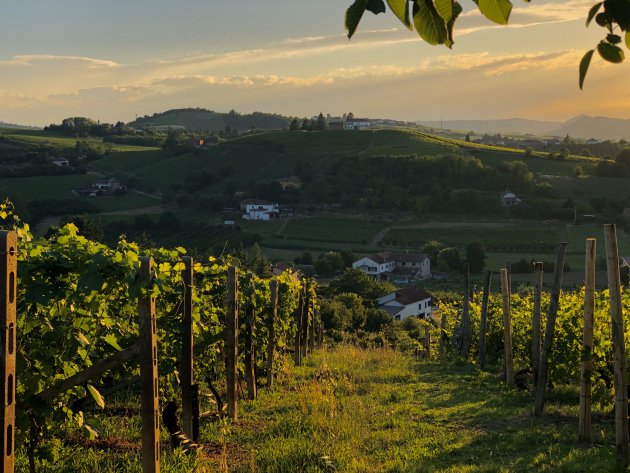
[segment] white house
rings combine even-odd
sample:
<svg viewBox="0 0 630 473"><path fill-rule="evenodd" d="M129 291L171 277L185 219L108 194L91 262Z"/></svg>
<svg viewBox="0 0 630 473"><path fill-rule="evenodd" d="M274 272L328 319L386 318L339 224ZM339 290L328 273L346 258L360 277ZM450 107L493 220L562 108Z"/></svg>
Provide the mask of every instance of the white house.
<svg viewBox="0 0 630 473"><path fill-rule="evenodd" d="M367 274L375 277L378 279L384 279L383 274L390 272L396 267L396 262L391 253L386 251L366 256L352 264L353 269L359 269Z"/></svg>
<svg viewBox="0 0 630 473"><path fill-rule="evenodd" d="M53 158L51 162L54 165L61 167L69 167L69 162L67 159L59 157L55 158Z"/></svg>
<svg viewBox="0 0 630 473"><path fill-rule="evenodd" d="M344 126L344 130L366 130L370 128L370 120L361 118L353 118L345 121Z"/></svg>
<svg viewBox="0 0 630 473"><path fill-rule="evenodd" d="M92 182L91 186L94 190L103 191L107 191L120 189L122 186L118 180L111 178L107 178L109 179L96 180Z"/></svg>
<svg viewBox="0 0 630 473"><path fill-rule="evenodd" d="M413 316L420 318L430 319L432 311L431 300L432 296L425 289L410 286L385 295L378 299L378 304L379 308L388 312L396 320L403 320L408 317Z"/></svg>
<svg viewBox="0 0 630 473"><path fill-rule="evenodd" d="M416 280L426 279L431 277L430 260L429 256L425 254L411 253L406 253L404 254L396 254L395 257L396 267L388 277L391 281L397 284L408 284Z"/></svg>
<svg viewBox="0 0 630 473"><path fill-rule="evenodd" d="M280 211L278 203L257 199L249 199L242 201L240 205L242 213L242 219L247 220L260 220L267 221L279 218Z"/></svg>
<svg viewBox="0 0 630 473"><path fill-rule="evenodd" d="M369 255L353 263L353 268L361 270L367 274L382 280L389 280L397 284L409 284L417 280L425 279L431 277L430 260L427 254L410 253L406 254L396 254L386 251Z"/></svg>
<svg viewBox="0 0 630 473"><path fill-rule="evenodd" d="M503 206L516 206L521 204L521 199L520 199L513 193L508 190L505 191L507 192L502 193L501 196L501 202Z"/></svg>

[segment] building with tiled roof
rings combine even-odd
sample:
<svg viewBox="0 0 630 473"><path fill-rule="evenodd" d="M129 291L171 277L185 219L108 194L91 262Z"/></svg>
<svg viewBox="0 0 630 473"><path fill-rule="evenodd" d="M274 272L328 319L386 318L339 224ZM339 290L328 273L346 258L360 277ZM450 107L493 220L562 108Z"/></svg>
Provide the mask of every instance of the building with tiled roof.
<svg viewBox="0 0 630 473"><path fill-rule="evenodd" d="M366 256L358 260L353 263L353 268L362 270L363 272L380 280L388 280L398 284L408 284L414 281L428 278L431 276L430 265L430 260L427 254L413 253L400 253L396 254L388 251L381 252Z"/></svg>
<svg viewBox="0 0 630 473"><path fill-rule="evenodd" d="M413 316L426 319L431 318L432 308L431 301L432 295L422 288L410 286L395 291L379 298L378 303L379 308L386 311L396 320L403 320L408 317Z"/></svg>

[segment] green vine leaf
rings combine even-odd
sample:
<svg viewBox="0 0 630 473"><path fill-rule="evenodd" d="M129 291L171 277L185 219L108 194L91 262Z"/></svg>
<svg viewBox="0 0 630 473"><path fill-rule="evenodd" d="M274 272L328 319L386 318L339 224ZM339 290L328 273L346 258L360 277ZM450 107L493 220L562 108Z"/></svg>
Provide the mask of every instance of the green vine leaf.
<svg viewBox="0 0 630 473"><path fill-rule="evenodd" d="M444 44L448 37L445 23L438 13L430 0L416 0L414 6L414 12L413 16L415 28L420 36L428 43L432 45Z"/></svg>
<svg viewBox="0 0 630 473"><path fill-rule="evenodd" d="M579 69L579 85L580 89L583 89L584 80L588 71L593 54L595 50L589 50L583 57L580 62Z"/></svg>
<svg viewBox="0 0 630 473"><path fill-rule="evenodd" d="M599 2L591 7L588 14L586 22L586 26L588 27L595 16L596 15L603 4L603 2Z"/></svg>
<svg viewBox="0 0 630 473"><path fill-rule="evenodd" d="M609 62L614 63L622 63L625 57L623 50L617 46L603 41L598 44L597 48L598 52L603 59Z"/></svg>
<svg viewBox="0 0 630 473"><path fill-rule="evenodd" d="M434 4L436 9L438 13L442 18L447 25L451 20L453 18L454 2L453 0L434 0Z"/></svg>
<svg viewBox="0 0 630 473"><path fill-rule="evenodd" d="M381 13L385 13L386 11L385 5L383 0L368 0L366 7L366 9L376 15Z"/></svg>
<svg viewBox="0 0 630 473"><path fill-rule="evenodd" d="M512 3L508 0L479 0L478 5L482 14L492 21L498 24L505 25L508 23L510 14L512 9Z"/></svg>
<svg viewBox="0 0 630 473"><path fill-rule="evenodd" d="M348 32L348 38L350 39L354 35L364 13L367 5L367 0L355 0L355 2L347 9L345 19L345 25Z"/></svg>
<svg viewBox="0 0 630 473"><path fill-rule="evenodd" d="M102 409L105 407L105 401L104 399L98 390L93 386L89 384L88 383L87 388L91 396L97 405Z"/></svg>
<svg viewBox="0 0 630 473"><path fill-rule="evenodd" d="M447 24L447 39L445 43L447 47L451 48L454 43L454 25L456 20L463 10L461 6L458 2L454 2L453 9L453 14L450 20Z"/></svg>
<svg viewBox="0 0 630 473"><path fill-rule="evenodd" d="M409 9L409 4L408 0L387 0L387 3L392 11L395 15L408 29L412 30L412 24L410 20Z"/></svg>

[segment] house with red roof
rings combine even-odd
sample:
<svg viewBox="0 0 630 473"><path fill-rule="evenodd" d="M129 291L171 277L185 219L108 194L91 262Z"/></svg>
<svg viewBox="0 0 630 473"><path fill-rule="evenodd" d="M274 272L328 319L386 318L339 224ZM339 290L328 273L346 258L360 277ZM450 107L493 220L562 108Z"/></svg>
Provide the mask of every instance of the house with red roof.
<svg viewBox="0 0 630 473"><path fill-rule="evenodd" d="M431 301L432 295L422 288L412 286L408 286L388 294L378 299L378 308L387 311L395 320L403 320L408 317L412 316L424 319L428 319L431 317L432 309Z"/></svg>
<svg viewBox="0 0 630 473"><path fill-rule="evenodd" d="M428 255L416 253L394 253L387 251L377 253L368 255L354 262L353 269L359 269L369 275L381 280L387 280L397 284L410 284L417 280L425 279L431 277L430 262Z"/></svg>

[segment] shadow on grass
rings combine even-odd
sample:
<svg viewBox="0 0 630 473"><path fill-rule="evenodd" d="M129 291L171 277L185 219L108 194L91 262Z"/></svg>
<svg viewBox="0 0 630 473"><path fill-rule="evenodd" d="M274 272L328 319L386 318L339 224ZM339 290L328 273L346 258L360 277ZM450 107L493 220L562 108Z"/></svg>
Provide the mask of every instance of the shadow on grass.
<svg viewBox="0 0 630 473"><path fill-rule="evenodd" d="M499 381L496 375L480 372L475 367L442 363L423 363L418 365L419 395L424 395L425 422L436 426L427 442L433 442L440 447L428 449L427 454L408 463L405 472L529 472L534 470L560 472L613 472L625 470L617 464L615 456L614 426L608 415L593 416L593 444L577 443L577 405L579 398L573 387L562 387L548 395L547 409L550 414L540 418L531 417L532 398L527 391L507 390ZM446 429L456 431L454 435L447 433Z"/></svg>

